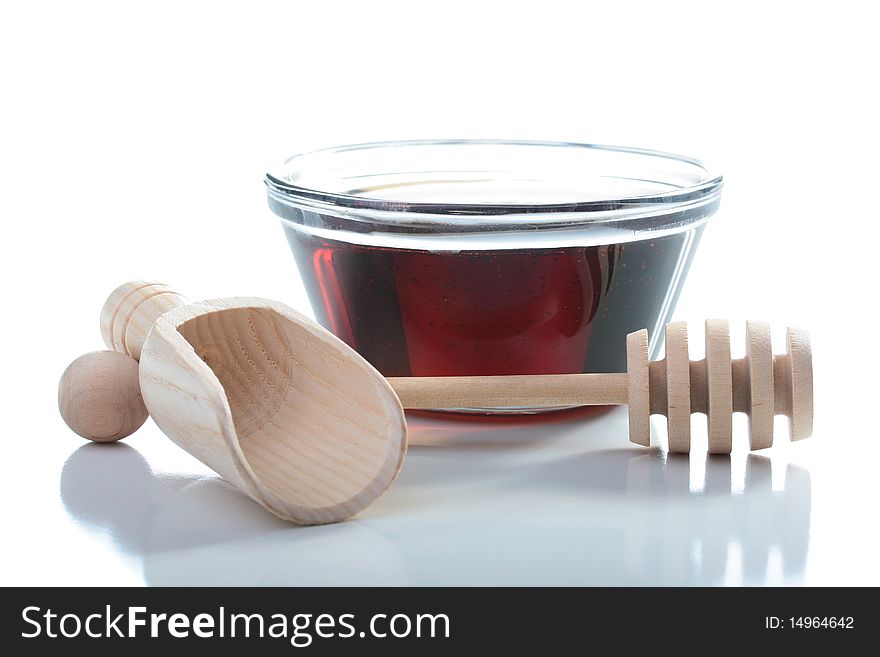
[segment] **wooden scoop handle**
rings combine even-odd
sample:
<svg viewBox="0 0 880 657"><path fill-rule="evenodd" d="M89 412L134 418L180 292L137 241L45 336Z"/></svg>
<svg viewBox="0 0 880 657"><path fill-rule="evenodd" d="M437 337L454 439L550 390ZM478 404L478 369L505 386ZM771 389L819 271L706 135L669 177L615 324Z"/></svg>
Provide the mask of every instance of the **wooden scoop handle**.
<svg viewBox="0 0 880 657"><path fill-rule="evenodd" d="M130 281L116 288L104 303L101 314L100 324L102 337L108 349L121 352L138 360L146 337L156 320L164 313L191 302L187 298L169 286L160 283L140 281Z"/></svg>

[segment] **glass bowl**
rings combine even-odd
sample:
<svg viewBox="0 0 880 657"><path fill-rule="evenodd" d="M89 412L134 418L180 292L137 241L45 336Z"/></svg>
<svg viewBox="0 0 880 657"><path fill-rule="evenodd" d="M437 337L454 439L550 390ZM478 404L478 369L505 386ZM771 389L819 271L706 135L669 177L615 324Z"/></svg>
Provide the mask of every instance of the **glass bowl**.
<svg viewBox="0 0 880 657"><path fill-rule="evenodd" d="M625 335L647 327L655 357L662 341L662 325L670 319L706 221L718 210L723 180L692 158L649 150L560 142L462 140L388 142L346 146L293 156L266 177L269 206L281 221L318 321L364 356L385 376L496 375L626 371Z"/></svg>

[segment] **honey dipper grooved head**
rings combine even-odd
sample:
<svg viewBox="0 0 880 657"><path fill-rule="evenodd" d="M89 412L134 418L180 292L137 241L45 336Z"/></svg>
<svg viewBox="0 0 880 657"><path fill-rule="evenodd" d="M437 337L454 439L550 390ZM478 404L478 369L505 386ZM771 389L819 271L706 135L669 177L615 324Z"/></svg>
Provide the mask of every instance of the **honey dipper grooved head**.
<svg viewBox="0 0 880 657"><path fill-rule="evenodd" d="M710 453L730 453L732 446L732 413L745 412L750 419L750 445L753 450L768 447L772 444L774 415L785 415L790 419L791 440L806 438L812 433L813 401L812 357L809 334L801 329L789 328L787 332L786 353L772 355L769 326L761 322L748 322L746 357L731 360L728 325L725 320L706 320L706 357L698 361L689 360L687 326L679 321L666 326L666 355L664 359L648 363L646 330L629 334L627 342L629 385L630 441L645 445L650 443L649 413L667 415L669 431L669 450L674 453L690 451L690 415L695 412L706 413L708 423L708 445Z"/></svg>

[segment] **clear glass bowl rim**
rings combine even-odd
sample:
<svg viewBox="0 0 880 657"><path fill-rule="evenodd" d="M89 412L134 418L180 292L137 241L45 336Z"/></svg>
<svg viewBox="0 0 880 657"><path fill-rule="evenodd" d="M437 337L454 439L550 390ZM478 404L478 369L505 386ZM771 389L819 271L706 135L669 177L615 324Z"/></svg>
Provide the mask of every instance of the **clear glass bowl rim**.
<svg viewBox="0 0 880 657"><path fill-rule="evenodd" d="M445 216L453 221L464 216L480 216L484 222L506 223L515 216L542 214L553 215L559 220L563 214L571 221L576 214L579 223L594 220L605 222L645 216L646 210L652 215L705 204L719 199L724 178L711 172L702 161L692 157L657 150L577 142L491 139L433 139L372 142L340 146L301 153L286 159L279 168L286 171L296 159L314 155L329 155L355 150L416 146L493 145L525 147L579 148L669 159L704 172L698 183L658 193L579 202L553 203L432 203L403 201L351 195L298 186L271 172L267 173L264 180L271 198L282 202L317 209L356 214L363 218L390 219L389 214L410 216L410 220L426 220L443 223Z"/></svg>

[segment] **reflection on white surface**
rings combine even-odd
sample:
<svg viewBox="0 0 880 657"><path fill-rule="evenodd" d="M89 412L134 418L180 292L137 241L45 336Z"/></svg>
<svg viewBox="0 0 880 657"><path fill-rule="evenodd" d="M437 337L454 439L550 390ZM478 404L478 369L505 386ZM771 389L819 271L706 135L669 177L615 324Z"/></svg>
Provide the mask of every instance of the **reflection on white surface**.
<svg viewBox="0 0 880 657"><path fill-rule="evenodd" d="M226 482L214 477L174 477L154 474L140 452L122 443L110 446L89 444L78 449L65 464L61 479L61 495L66 510L80 522L109 532L120 550L142 557L145 583L156 585L320 585L330 576L352 585L402 584L402 565L394 549L379 536L355 522L318 527L294 527L268 513Z"/></svg>
<svg viewBox="0 0 880 657"><path fill-rule="evenodd" d="M802 578L807 558L811 510L809 473L803 468L781 464L774 478L771 459L742 452L730 457L674 457L657 450L619 448L620 415L613 413L592 420L574 419L539 423L486 425L413 418L409 434L420 446L411 448L400 479L390 492L357 520L325 527L294 527L275 518L219 478L178 477L154 471L139 451L126 445L85 445L74 452L63 467L60 491L67 514L91 531L109 534L119 552L141 561L144 581L150 585L247 584L287 585L526 584L667 584L672 585L797 583Z"/></svg>

